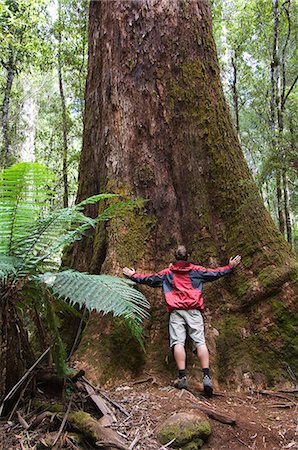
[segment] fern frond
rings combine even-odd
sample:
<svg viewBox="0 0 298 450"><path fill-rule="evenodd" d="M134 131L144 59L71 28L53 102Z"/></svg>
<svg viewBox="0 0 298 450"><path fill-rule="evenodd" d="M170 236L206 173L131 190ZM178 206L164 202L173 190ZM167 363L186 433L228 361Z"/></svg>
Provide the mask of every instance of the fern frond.
<svg viewBox="0 0 298 450"><path fill-rule="evenodd" d="M141 324L137 321L129 318L130 319L125 319L125 326L128 328L132 335L137 341L140 345L144 353L146 353L146 351L144 343L144 329Z"/></svg>
<svg viewBox="0 0 298 450"><path fill-rule="evenodd" d="M17 256L23 258L23 270L27 269L27 273L32 273L33 269L39 266L43 263L42 269L46 271L53 270L49 266L56 257L57 262L61 251L67 246L82 238L91 228L95 228L97 223L125 213L130 209L140 205L140 201L136 201L120 202L107 208L97 218L92 218L84 215L82 211L85 205L116 196L112 194L100 194L89 198L75 206L54 211L45 217L37 221L35 225L31 226L30 232L27 237L17 240L12 248L12 252Z"/></svg>
<svg viewBox="0 0 298 450"><path fill-rule="evenodd" d="M16 241L12 249L14 254L23 259L23 263L22 270L26 270L31 274L33 269L45 261L44 267L49 270L48 265L52 263L55 257L58 265L60 253L63 248L76 240L81 239L83 234L92 227L95 227L96 221L73 208L64 208L48 214L46 217L39 220L31 227L30 234L23 238Z"/></svg>
<svg viewBox="0 0 298 450"><path fill-rule="evenodd" d="M148 316L149 303L142 293L130 286L132 282L123 278L119 278L107 275L91 275L74 271L69 270L57 273L48 273L35 277L46 284L50 287L54 295L66 299L72 304L77 304L80 306L86 306L89 311L94 310L106 314L111 312L115 316L122 316L140 321Z"/></svg>
<svg viewBox="0 0 298 450"><path fill-rule="evenodd" d="M0 254L0 284L4 285L5 284L6 284L8 280L12 280L16 278L18 270L21 264L21 260L18 259L18 258Z"/></svg>
<svg viewBox="0 0 298 450"><path fill-rule="evenodd" d="M47 186L50 176L50 172L43 166L37 163L19 163L1 171L0 176L0 252L9 255L11 254L11 249L16 239L25 238L28 234L28 229L39 215L44 207L44 202L51 194Z"/></svg>

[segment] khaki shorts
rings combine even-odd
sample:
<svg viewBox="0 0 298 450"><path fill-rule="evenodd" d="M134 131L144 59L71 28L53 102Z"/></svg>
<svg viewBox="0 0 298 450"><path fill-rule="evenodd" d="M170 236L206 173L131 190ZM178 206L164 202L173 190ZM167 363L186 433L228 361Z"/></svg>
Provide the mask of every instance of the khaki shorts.
<svg viewBox="0 0 298 450"><path fill-rule="evenodd" d="M193 345L193 350L195 350L197 346L205 345L204 324L202 315L199 310L175 310L170 313L169 324L170 347L172 348L174 345L179 344L185 345L187 334L189 335L192 341Z"/></svg>

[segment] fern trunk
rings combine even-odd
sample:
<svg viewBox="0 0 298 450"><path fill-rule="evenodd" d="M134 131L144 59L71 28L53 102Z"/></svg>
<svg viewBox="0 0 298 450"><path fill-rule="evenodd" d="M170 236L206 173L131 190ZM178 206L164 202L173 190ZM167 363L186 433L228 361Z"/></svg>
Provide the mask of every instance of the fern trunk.
<svg viewBox="0 0 298 450"><path fill-rule="evenodd" d="M14 298L6 292L1 292L0 325L1 332L0 335L0 399L2 399L21 378L33 362L33 354L28 341L28 336L22 321L18 315ZM10 404L13 404L14 398L13 398L6 402L4 412L10 408Z"/></svg>
<svg viewBox="0 0 298 450"><path fill-rule="evenodd" d="M206 302L212 313L207 332L212 353L213 371L221 380L241 384L248 372L255 379L270 380L282 378L282 361L286 361L294 370L298 370L297 353L298 344L294 324L297 319L297 262L290 248L276 228L264 205L244 159L222 90L215 46L212 34L209 3L204 0L194 1L162 0L158 2L120 2L112 9L109 2L90 2L89 60L86 99L84 145L81 157L78 200L99 192L116 192L148 199L145 209L98 228L94 236L77 245L73 253L73 265L80 270L120 274L122 266L137 267L139 272L157 271L168 265L177 244L184 243L193 250L192 259L206 266L227 264L228 257L240 253L243 257L243 265L228 279L220 280L206 289ZM78 354L95 378L105 381L113 376L123 377L123 367L131 368L130 359L135 356L121 332L95 315L90 320ZM167 320L161 292L144 289L152 303L152 318L147 327L147 368L166 369L167 343Z"/></svg>

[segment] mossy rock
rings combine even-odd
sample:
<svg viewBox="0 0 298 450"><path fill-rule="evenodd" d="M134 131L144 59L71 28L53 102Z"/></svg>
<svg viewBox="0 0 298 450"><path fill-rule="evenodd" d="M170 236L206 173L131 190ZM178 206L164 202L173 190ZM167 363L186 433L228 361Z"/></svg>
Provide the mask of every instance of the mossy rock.
<svg viewBox="0 0 298 450"><path fill-rule="evenodd" d="M184 450L194 450L199 449L211 434L212 429L210 423L202 413L195 411L191 412L183 412L174 414L167 419L157 428L157 437L163 446L174 439L174 441L170 446L174 448L181 448Z"/></svg>

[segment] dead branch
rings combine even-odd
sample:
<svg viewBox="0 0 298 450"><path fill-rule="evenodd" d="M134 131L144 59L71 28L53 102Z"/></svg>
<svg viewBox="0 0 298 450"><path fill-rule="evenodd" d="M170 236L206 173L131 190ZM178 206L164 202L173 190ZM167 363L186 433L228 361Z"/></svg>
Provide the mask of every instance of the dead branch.
<svg viewBox="0 0 298 450"><path fill-rule="evenodd" d="M52 413L48 411L45 411L43 412L37 416L35 418L31 423L28 428L28 432L30 429L30 431L36 428L42 423L45 418L52 415Z"/></svg>
<svg viewBox="0 0 298 450"><path fill-rule="evenodd" d="M195 404L194 408L198 409L203 412L211 418L225 424L232 425L236 425L236 419L226 415L220 412L220 413L216 411L213 409L207 408L204 406L199 405L196 403L192 401L191 402Z"/></svg>
<svg viewBox="0 0 298 450"><path fill-rule="evenodd" d="M151 381L152 384L156 383L156 378L155 378L151 376L144 379L138 380L137 380L131 383L133 385L141 384L146 383L150 381Z"/></svg>
<svg viewBox="0 0 298 450"><path fill-rule="evenodd" d="M287 389L283 390L278 390L278 392L283 393L291 394L295 394L298 393L298 389L296 387L295 389L285 390Z"/></svg>
<svg viewBox="0 0 298 450"><path fill-rule="evenodd" d="M141 437L139 433L139 429L138 428L137 433L133 441L132 442L129 447L129 450L133 450L135 446L139 441Z"/></svg>
<svg viewBox="0 0 298 450"><path fill-rule="evenodd" d="M71 408L72 400L70 400L67 410L64 416L58 432L56 438L54 440L52 445L55 446L63 430L67 420L67 418L69 414Z"/></svg>
<svg viewBox="0 0 298 450"><path fill-rule="evenodd" d="M21 426L26 430L30 429L29 428L29 424L26 421L21 415L19 412L17 412L18 420Z"/></svg>
<svg viewBox="0 0 298 450"><path fill-rule="evenodd" d="M95 386L88 380L83 376L82 379L92 387L95 391L100 393L100 395L110 402L110 403L118 409L128 417L131 415L120 405L120 404L113 400L106 394L97 387Z"/></svg>
<svg viewBox="0 0 298 450"><path fill-rule="evenodd" d="M117 435L111 428L104 427L88 413L81 411L76 412L72 412L68 415L68 419L67 419L71 426L78 430L83 436L94 443L98 446L103 448L110 447L115 448L121 450L128 450L128 448L125 444Z"/></svg>
<svg viewBox="0 0 298 450"><path fill-rule="evenodd" d="M117 419L112 411L107 405L104 399L97 393L95 391L89 384L88 382L83 381L82 384L84 387L90 398L96 406L98 409L103 415L105 419L105 425L110 425L115 422L117 422Z"/></svg>
<svg viewBox="0 0 298 450"><path fill-rule="evenodd" d="M297 407L298 403L294 402L293 399L285 395L277 393L277 392L265 390L260 390L262 391L255 391L256 393L264 395L276 397L280 398L285 399L288 401L294 403Z"/></svg>

